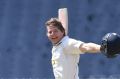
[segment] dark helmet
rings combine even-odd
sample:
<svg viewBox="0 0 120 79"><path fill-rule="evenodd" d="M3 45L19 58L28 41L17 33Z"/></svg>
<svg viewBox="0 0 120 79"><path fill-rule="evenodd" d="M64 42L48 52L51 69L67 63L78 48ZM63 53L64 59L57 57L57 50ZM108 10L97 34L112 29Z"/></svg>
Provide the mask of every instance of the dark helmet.
<svg viewBox="0 0 120 79"><path fill-rule="evenodd" d="M102 42L102 44L104 48L103 52L104 52L105 55L107 55L107 57L113 57L118 54L120 53L120 35L119 35L116 33L108 33L103 37Z"/></svg>

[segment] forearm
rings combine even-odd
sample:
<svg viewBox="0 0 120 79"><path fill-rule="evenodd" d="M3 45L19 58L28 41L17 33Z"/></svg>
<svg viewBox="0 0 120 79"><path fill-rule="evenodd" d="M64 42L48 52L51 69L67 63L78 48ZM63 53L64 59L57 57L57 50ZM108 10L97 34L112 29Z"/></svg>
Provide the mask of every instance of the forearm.
<svg viewBox="0 0 120 79"><path fill-rule="evenodd" d="M92 53L96 53L100 52L100 45L93 43L88 43L88 52Z"/></svg>
<svg viewBox="0 0 120 79"><path fill-rule="evenodd" d="M100 45L93 43L84 43L80 48L80 50L84 51L82 52L93 53L99 53L100 51Z"/></svg>

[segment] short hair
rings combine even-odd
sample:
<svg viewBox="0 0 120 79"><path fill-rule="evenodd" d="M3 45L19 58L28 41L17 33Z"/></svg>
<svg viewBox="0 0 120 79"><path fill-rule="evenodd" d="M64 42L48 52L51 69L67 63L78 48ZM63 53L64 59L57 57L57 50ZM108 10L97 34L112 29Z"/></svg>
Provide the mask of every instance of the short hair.
<svg viewBox="0 0 120 79"><path fill-rule="evenodd" d="M52 18L45 23L47 27L48 26L52 26L50 25L57 27L62 33L63 31L65 36L65 30L62 24L59 20L58 18Z"/></svg>

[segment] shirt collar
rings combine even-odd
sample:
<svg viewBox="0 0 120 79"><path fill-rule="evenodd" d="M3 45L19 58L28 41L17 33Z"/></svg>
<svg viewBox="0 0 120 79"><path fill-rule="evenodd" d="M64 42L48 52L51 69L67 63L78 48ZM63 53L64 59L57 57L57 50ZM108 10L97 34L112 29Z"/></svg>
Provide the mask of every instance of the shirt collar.
<svg viewBox="0 0 120 79"><path fill-rule="evenodd" d="M64 36L58 43L53 45L54 46L58 46L59 45L68 38L68 36Z"/></svg>

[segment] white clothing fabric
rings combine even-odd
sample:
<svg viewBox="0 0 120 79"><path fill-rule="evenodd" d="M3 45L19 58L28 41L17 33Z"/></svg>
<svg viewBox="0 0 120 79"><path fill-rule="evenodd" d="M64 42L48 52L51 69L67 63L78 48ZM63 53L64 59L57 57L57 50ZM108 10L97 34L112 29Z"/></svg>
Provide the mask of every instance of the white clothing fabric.
<svg viewBox="0 0 120 79"><path fill-rule="evenodd" d="M56 79L79 79L78 74L79 70L78 66L80 55L81 54L83 54L83 52L81 52L79 48L80 46L83 42L81 41L76 40L68 37L69 36L65 36L58 44L53 46L52 51L52 62L53 70L55 78Z"/></svg>

